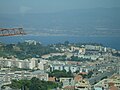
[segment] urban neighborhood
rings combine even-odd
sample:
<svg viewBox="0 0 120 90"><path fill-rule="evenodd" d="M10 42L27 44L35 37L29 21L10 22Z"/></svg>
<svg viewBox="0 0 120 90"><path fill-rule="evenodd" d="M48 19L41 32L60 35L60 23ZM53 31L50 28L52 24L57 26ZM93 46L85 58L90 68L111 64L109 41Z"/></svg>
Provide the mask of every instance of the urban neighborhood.
<svg viewBox="0 0 120 90"><path fill-rule="evenodd" d="M27 80L29 81L34 79L34 80L38 79L41 81L50 82L48 83L53 83L53 85L47 86L47 89L42 89L40 90L46 90L48 89L53 90L120 90L120 51L112 48L106 47L100 44L94 43L68 43L70 42L66 41L63 43L52 44L47 46L41 46L42 44L36 41L32 40L26 40L25 42L16 44L6 44L8 45L1 43L0 46L0 84L1 90L38 90L36 89L30 89L28 84L24 84L16 85L14 85L20 82L18 81L24 80L22 81ZM13 51L20 52L25 47L25 48L26 53L26 57L25 57L21 55L21 58L19 55L21 54L15 55L14 56ZM44 49L42 51L46 50L45 51L45 53L39 54L41 51L40 47ZM38 52L39 53L34 53L36 48ZM27 48L26 47L30 47L30 50ZM5 50L8 51L5 53ZM10 50L10 53L6 53L9 52ZM24 44L24 46L21 45Z"/></svg>

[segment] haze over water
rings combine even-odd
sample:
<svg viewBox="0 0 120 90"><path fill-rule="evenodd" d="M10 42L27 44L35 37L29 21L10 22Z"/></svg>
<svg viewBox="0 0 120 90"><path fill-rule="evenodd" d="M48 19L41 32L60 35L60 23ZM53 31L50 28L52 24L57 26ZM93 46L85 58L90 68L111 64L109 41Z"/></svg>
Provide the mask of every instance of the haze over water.
<svg viewBox="0 0 120 90"><path fill-rule="evenodd" d="M120 50L120 4L120 0L50 0L52 1L46 0L38 0L34 1L30 0L11 0L10 2L5 0L1 0L0 3L0 27L2 28L6 28L23 27L25 31L27 34L26 36L6 37L0 37L0 41L2 42L9 43L15 43L20 41L29 40L35 40L40 42L44 44L49 44L67 41L73 42L78 43L76 42L86 43L90 43L88 42L95 43L101 43L106 46L118 49Z"/></svg>

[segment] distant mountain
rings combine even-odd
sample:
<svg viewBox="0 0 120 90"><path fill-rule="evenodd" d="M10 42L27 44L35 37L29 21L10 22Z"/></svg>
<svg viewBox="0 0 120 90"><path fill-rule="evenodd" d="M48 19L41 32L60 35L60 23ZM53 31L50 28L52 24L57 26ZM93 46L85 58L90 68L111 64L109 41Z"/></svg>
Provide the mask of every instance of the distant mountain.
<svg viewBox="0 0 120 90"><path fill-rule="evenodd" d="M31 34L50 35L57 35L61 36L62 35L66 36L66 35L87 36L119 36L120 34L120 8L116 8L102 8L84 9L71 10L55 13L36 13L18 14L0 14L0 27L16 27L23 26L27 32ZM37 31L37 33L34 32Z"/></svg>

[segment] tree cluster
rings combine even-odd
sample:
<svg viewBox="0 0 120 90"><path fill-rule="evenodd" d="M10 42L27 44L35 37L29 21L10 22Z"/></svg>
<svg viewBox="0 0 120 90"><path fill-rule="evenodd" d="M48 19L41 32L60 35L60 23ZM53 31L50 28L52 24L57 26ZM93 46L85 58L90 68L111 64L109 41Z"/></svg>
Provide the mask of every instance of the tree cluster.
<svg viewBox="0 0 120 90"><path fill-rule="evenodd" d="M73 77L73 74L70 72L66 72L66 70L58 71L60 70L54 70L54 71L49 73L49 76L53 77L54 75L56 78L65 77Z"/></svg>
<svg viewBox="0 0 120 90"><path fill-rule="evenodd" d="M22 43L15 44L11 44L3 45L0 47L0 57L10 58L14 56L15 57L21 59L25 59L35 57L40 57L45 54L54 53L58 52L58 51L54 49L49 46L43 46L42 44L38 43L36 45L32 44L29 44L25 42Z"/></svg>
<svg viewBox="0 0 120 90"><path fill-rule="evenodd" d="M49 81L42 81L35 77L34 77L30 80L12 80L12 83L10 85L6 85L9 86L11 88L17 90L15 89L28 90L48 90L57 88L59 86L58 83L53 82ZM6 86L2 86L3 88Z"/></svg>
<svg viewBox="0 0 120 90"><path fill-rule="evenodd" d="M67 56L65 55L61 56L55 56L49 57L49 60L54 60L65 61Z"/></svg>
<svg viewBox="0 0 120 90"><path fill-rule="evenodd" d="M71 56L71 60L74 61L90 61L91 59L84 58L76 56Z"/></svg>

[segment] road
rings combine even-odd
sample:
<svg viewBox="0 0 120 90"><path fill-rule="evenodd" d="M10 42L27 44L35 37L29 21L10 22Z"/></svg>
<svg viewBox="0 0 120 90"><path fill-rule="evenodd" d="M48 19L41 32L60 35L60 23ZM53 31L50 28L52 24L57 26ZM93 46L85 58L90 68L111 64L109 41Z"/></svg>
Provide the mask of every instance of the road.
<svg viewBox="0 0 120 90"><path fill-rule="evenodd" d="M116 68L115 70L107 72L102 73L96 76L89 79L90 84L92 85L96 83L97 82L98 82L103 78L107 76L108 77L112 76L115 72L116 74Z"/></svg>

